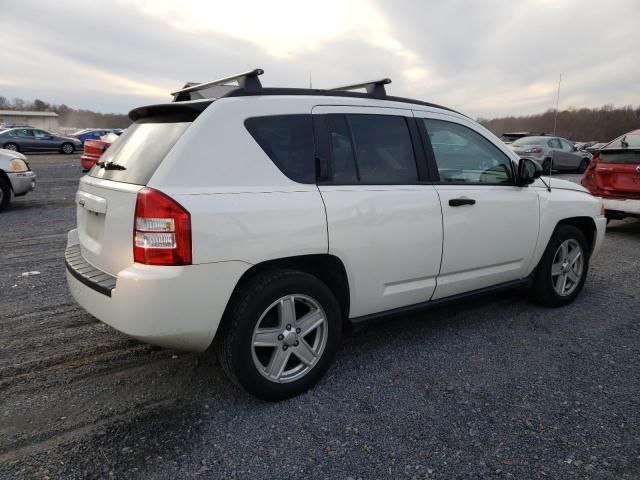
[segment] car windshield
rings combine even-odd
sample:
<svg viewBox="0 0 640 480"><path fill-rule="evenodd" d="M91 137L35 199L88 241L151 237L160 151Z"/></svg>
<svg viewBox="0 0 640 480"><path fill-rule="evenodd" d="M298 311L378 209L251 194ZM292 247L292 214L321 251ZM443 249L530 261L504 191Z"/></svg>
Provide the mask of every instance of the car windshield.
<svg viewBox="0 0 640 480"><path fill-rule="evenodd" d="M604 148L606 149L615 149L636 148L640 148L640 132L634 132L629 134L624 135L613 141Z"/></svg>
<svg viewBox="0 0 640 480"><path fill-rule="evenodd" d="M539 144L543 141L538 137L525 137L517 140L513 142L512 146L529 145L534 145Z"/></svg>

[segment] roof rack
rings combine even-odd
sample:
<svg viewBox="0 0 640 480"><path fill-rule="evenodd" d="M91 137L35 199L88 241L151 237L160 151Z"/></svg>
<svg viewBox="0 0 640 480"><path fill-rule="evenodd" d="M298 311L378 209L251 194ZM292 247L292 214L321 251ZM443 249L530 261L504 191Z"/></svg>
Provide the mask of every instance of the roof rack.
<svg viewBox="0 0 640 480"><path fill-rule="evenodd" d="M263 88L258 77L264 73L263 69L257 68L257 69L212 81L203 83L188 82L183 89L171 93L174 97L174 102L192 100L192 94L196 92L209 89L213 87L226 85L227 83L235 81L239 84L237 88L241 88L250 93L257 93Z"/></svg>
<svg viewBox="0 0 640 480"><path fill-rule="evenodd" d="M391 84L391 79L387 78L383 78L383 79L351 85L336 87L329 89L331 91L348 91L357 89L364 88L368 94L376 98L383 98L387 97L386 92L384 85Z"/></svg>

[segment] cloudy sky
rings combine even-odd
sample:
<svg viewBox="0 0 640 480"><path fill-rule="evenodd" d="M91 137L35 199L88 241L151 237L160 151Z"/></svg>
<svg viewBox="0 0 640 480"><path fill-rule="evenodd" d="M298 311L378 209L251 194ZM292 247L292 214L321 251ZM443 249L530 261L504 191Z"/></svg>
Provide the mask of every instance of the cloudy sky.
<svg viewBox="0 0 640 480"><path fill-rule="evenodd" d="M205 81L258 67L264 68L263 85L307 87L311 76L314 87L320 88L384 77L392 77L389 93L440 103L478 118L541 112L554 106L559 73L563 77L560 107L640 104L640 0L441 0L313 0L214 0L61 1L0 0L0 96L42 100L106 112L125 112L138 105L168 101L168 94L187 81Z"/></svg>

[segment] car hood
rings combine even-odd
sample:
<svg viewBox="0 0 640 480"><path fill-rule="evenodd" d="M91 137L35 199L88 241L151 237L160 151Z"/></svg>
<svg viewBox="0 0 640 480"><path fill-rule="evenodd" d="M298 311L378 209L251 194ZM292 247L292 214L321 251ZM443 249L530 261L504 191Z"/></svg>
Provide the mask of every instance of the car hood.
<svg viewBox="0 0 640 480"><path fill-rule="evenodd" d="M546 188L546 185L540 180L544 180L545 184L550 185L552 191L555 189L568 190L577 191L585 193L589 193L589 191L581 185L575 183L570 181L554 177L543 176L535 181L534 186Z"/></svg>
<svg viewBox="0 0 640 480"><path fill-rule="evenodd" d="M16 158L19 159L24 160L28 160L26 156L18 152L10 150L2 149L0 149L0 159L3 160L8 160Z"/></svg>

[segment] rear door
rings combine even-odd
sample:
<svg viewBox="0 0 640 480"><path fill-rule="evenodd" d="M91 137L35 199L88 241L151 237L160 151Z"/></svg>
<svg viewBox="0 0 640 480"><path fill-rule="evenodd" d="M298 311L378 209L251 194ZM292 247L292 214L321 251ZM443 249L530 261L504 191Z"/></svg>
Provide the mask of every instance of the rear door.
<svg viewBox="0 0 640 480"><path fill-rule="evenodd" d="M533 188L516 186L515 182L514 165L509 156L495 144L486 138L481 130L475 124L449 115L415 111L434 176L438 181L435 185L441 203L444 233L442 263L434 299L444 298L523 278L527 274L537 240L539 225L538 195Z"/></svg>
<svg viewBox="0 0 640 480"><path fill-rule="evenodd" d="M368 107L317 106L313 109L317 159L321 176L318 187L325 203L329 237L329 252L341 258L347 267L351 299L350 317L356 317L428 301L434 292L442 253L442 216L437 194L433 186L426 181L426 165L416 126L410 110Z"/></svg>
<svg viewBox="0 0 640 480"><path fill-rule="evenodd" d="M190 125L190 121L173 121L169 118L149 118L134 123L126 131L101 157L101 165L94 165L87 176L82 178L76 196L78 233L83 257L94 266L101 270L114 275L133 263L133 227L137 194L147 183L166 155Z"/></svg>

